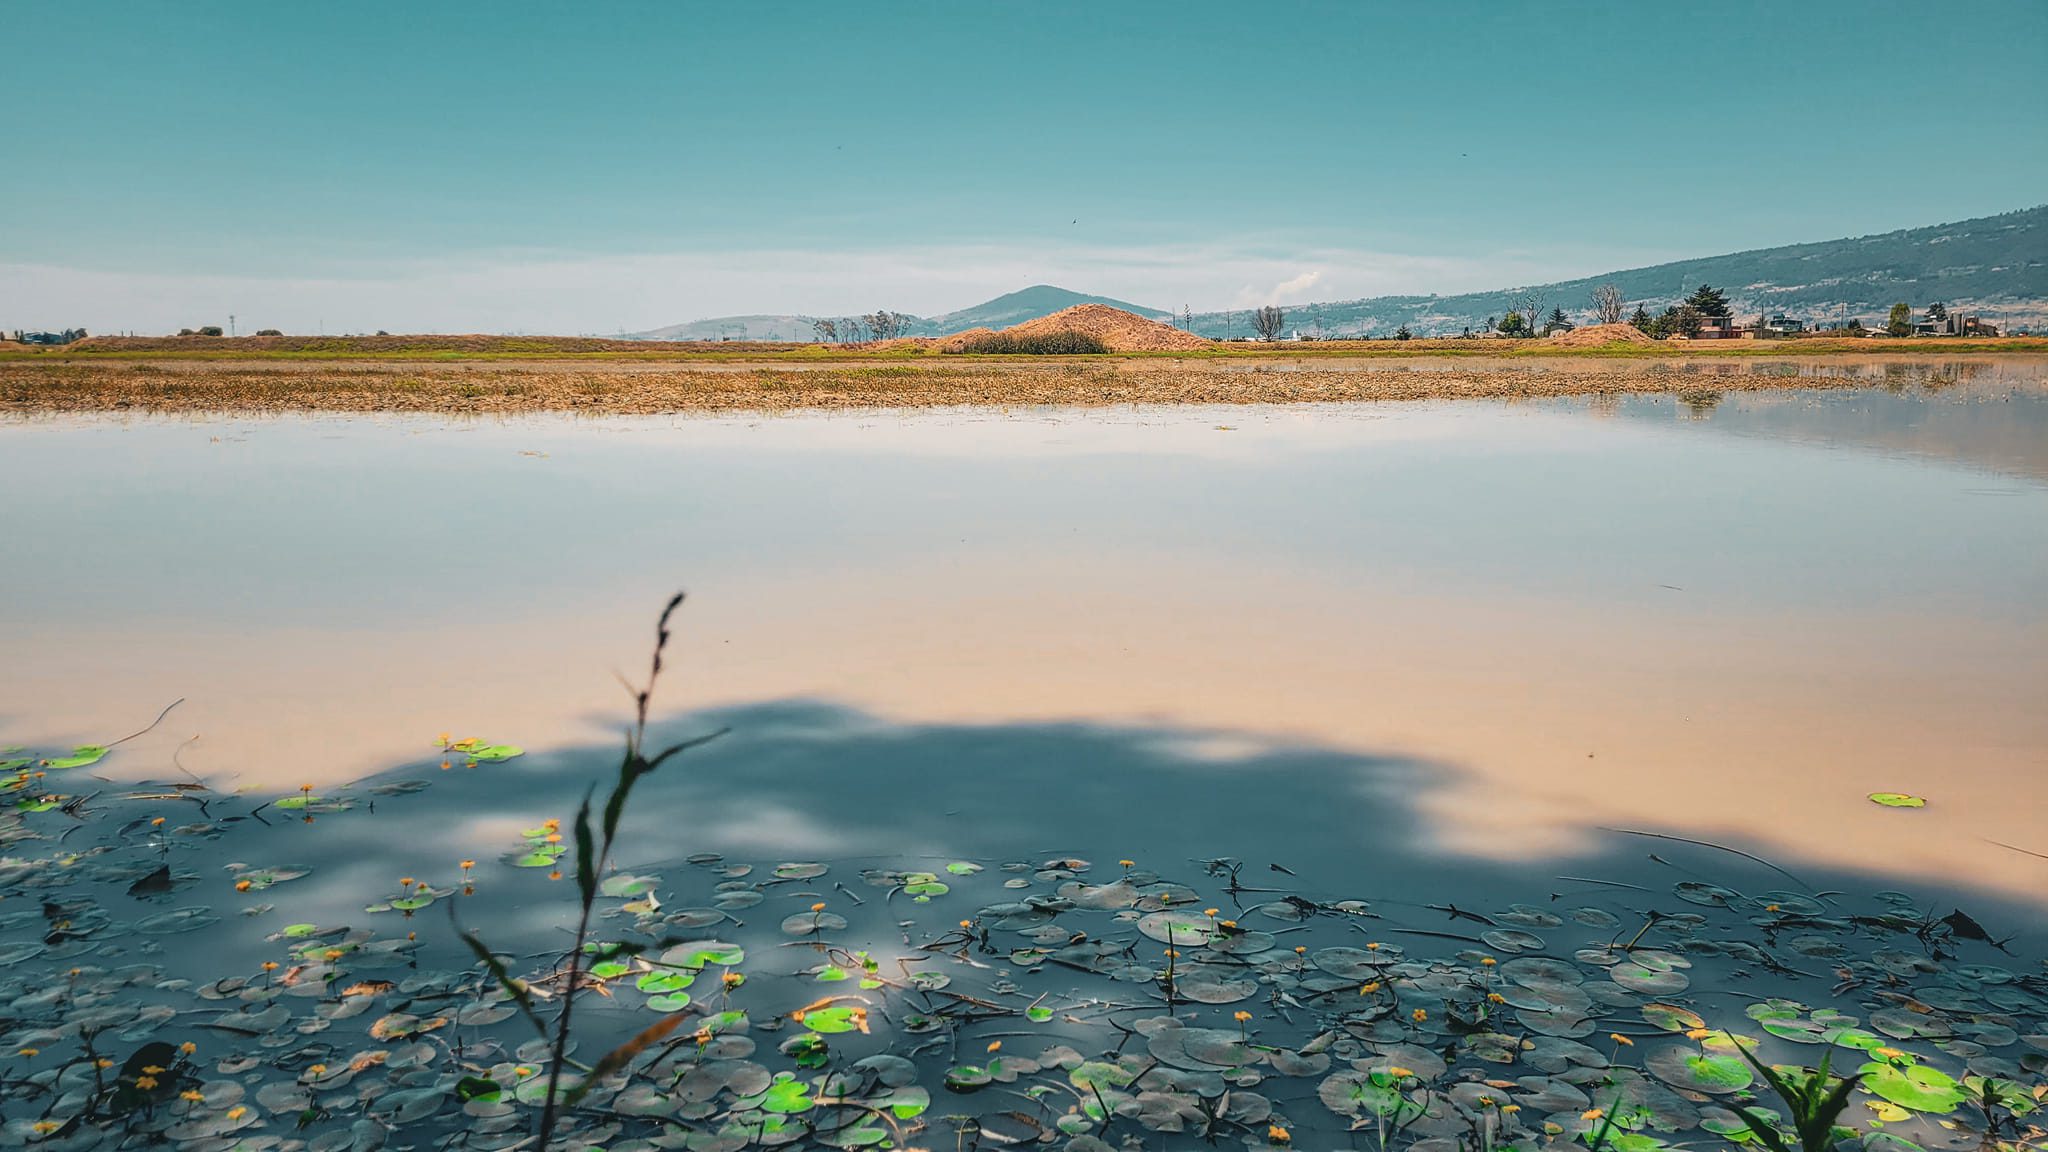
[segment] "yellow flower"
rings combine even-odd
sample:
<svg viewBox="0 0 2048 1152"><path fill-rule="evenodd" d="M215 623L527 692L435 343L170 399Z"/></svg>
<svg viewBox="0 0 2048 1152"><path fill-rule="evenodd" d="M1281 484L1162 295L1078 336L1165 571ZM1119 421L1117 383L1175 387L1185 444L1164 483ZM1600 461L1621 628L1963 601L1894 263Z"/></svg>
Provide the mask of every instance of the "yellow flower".
<svg viewBox="0 0 2048 1152"><path fill-rule="evenodd" d="M310 1066L307 1071L310 1075L317 1076L323 1075L329 1070L325 1064L317 1063Z"/></svg>
<svg viewBox="0 0 2048 1152"><path fill-rule="evenodd" d="M1270 1125L1268 1132L1269 1142L1275 1144L1288 1144L1292 1137L1286 1128L1276 1125Z"/></svg>
<svg viewBox="0 0 2048 1152"><path fill-rule="evenodd" d="M1295 946L1294 951L1297 955L1301 955L1305 954L1307 950L1305 946Z"/></svg>
<svg viewBox="0 0 2048 1152"><path fill-rule="evenodd" d="M1773 903L1766 906L1766 910L1770 912L1777 912L1781 910L1780 904Z"/></svg>
<svg viewBox="0 0 2048 1152"><path fill-rule="evenodd" d="M545 838L546 842L551 843L559 843L562 838L559 832L549 832Z"/></svg>
<svg viewBox="0 0 2048 1152"><path fill-rule="evenodd" d="M99 1058L96 1062L96 1066L101 1069L111 1068L114 1063L111 1059L105 1058Z"/></svg>
<svg viewBox="0 0 2048 1152"><path fill-rule="evenodd" d="M468 870L473 868L475 864L474 860L466 859L460 862L460 867L464 870Z"/></svg>
<svg viewBox="0 0 2048 1152"><path fill-rule="evenodd" d="M23 1047L18 1050L17 1055L27 1058L33 1058L39 1054L39 1049L32 1047Z"/></svg>
<svg viewBox="0 0 2048 1152"><path fill-rule="evenodd" d="M524 1078L533 1075L533 1069L526 1066L516 1066L514 1071L517 1076Z"/></svg>
<svg viewBox="0 0 2048 1152"><path fill-rule="evenodd" d="M1213 919L1219 914L1220 909L1216 908L1209 908L1204 910L1205 917L1206 916Z"/></svg>
<svg viewBox="0 0 2048 1152"><path fill-rule="evenodd" d="M1239 926L1236 921L1227 919L1219 922L1221 926L1227 929L1235 929Z"/></svg>
<svg viewBox="0 0 2048 1152"><path fill-rule="evenodd" d="M164 824L166 818L160 816L152 819L151 824L152 827L157 827Z"/></svg>
<svg viewBox="0 0 2048 1152"><path fill-rule="evenodd" d="M1599 1120L1605 1115L1604 1110L1597 1108L1593 1108L1582 1113L1581 1118L1585 1120Z"/></svg>
<svg viewBox="0 0 2048 1152"><path fill-rule="evenodd" d="M180 1097L181 1100L195 1103L204 1101L204 1094L198 1091L189 1089L181 1092Z"/></svg>
<svg viewBox="0 0 2048 1152"><path fill-rule="evenodd" d="M1872 1049L1873 1054L1889 1060L1903 1059L1907 1053L1894 1047L1885 1046Z"/></svg>
<svg viewBox="0 0 2048 1152"><path fill-rule="evenodd" d="M1000 1050L1003 1044L999 1039L991 1042L987 1045L986 1051L992 1053Z"/></svg>
<svg viewBox="0 0 2048 1152"><path fill-rule="evenodd" d="M1366 949L1376 951L1381 947L1378 942L1367 942Z"/></svg>
<svg viewBox="0 0 2048 1152"><path fill-rule="evenodd" d="M56 1131L63 1126L57 1121L44 1120L35 1122L31 1127L34 1132L39 1135L46 1135Z"/></svg>
<svg viewBox="0 0 2048 1152"><path fill-rule="evenodd" d="M1496 1004L1505 1004L1505 998L1501 994L1495 993L1488 993L1486 999L1489 1003Z"/></svg>
<svg viewBox="0 0 2048 1152"><path fill-rule="evenodd" d="M401 878L400 882L403 887L410 888L415 884L415 880L410 877Z"/></svg>
<svg viewBox="0 0 2048 1152"><path fill-rule="evenodd" d="M247 1108L239 1105L228 1110L226 1117L231 1121L237 1121L247 1114Z"/></svg>
<svg viewBox="0 0 2048 1152"><path fill-rule="evenodd" d="M553 880L558 880L562 879L562 875L561 870L557 869L552 871L548 874L548 879Z"/></svg>
<svg viewBox="0 0 2048 1152"><path fill-rule="evenodd" d="M265 961L262 965L263 970L267 972L274 971L281 966L275 961Z"/></svg>
<svg viewBox="0 0 2048 1152"><path fill-rule="evenodd" d="M323 952L324 958L329 961L337 960L344 954L342 950L329 948Z"/></svg>
<svg viewBox="0 0 2048 1152"><path fill-rule="evenodd" d="M1126 869L1133 867L1135 862L1129 859L1124 859L1119 861L1120 866Z"/></svg>
<svg viewBox="0 0 2048 1152"><path fill-rule="evenodd" d="M1628 1037L1618 1033L1610 1033L1610 1039L1622 1046L1633 1046L1633 1041Z"/></svg>
<svg viewBox="0 0 2048 1152"><path fill-rule="evenodd" d="M1420 1023L1426 1021L1428 1017L1427 1011L1421 1008L1417 1008L1412 1013L1412 1018L1415 1022Z"/></svg>
<svg viewBox="0 0 2048 1152"><path fill-rule="evenodd" d="M824 911L827 905L823 902L818 902L811 905L810 910L815 913Z"/></svg>
<svg viewBox="0 0 2048 1152"><path fill-rule="evenodd" d="M1501 1110L1505 1113L1511 1114L1519 1111L1521 1106L1517 1104L1509 1104L1503 1106Z"/></svg>
<svg viewBox="0 0 2048 1152"><path fill-rule="evenodd" d="M1248 1011L1240 1010L1234 1014L1234 1019L1240 1023L1248 1021L1252 1018L1252 1014Z"/></svg>
<svg viewBox="0 0 2048 1152"><path fill-rule="evenodd" d="M136 1088L140 1090L147 1091L153 1089L158 1086L158 1082L155 1077L147 1075L141 1075L136 1078L135 1083Z"/></svg>
<svg viewBox="0 0 2048 1152"><path fill-rule="evenodd" d="M1414 1072L1406 1067L1398 1066L1390 1066L1386 1071L1389 1076L1398 1079L1407 1079L1415 1076Z"/></svg>
<svg viewBox="0 0 2048 1152"><path fill-rule="evenodd" d="M1491 967L1497 965L1497 960L1493 957L1489 956L1481 958L1480 965L1487 967Z"/></svg>
<svg viewBox="0 0 2048 1152"><path fill-rule="evenodd" d="M184 1055L188 1056L196 1053L196 1043L188 1041L180 1045L179 1051Z"/></svg>
<svg viewBox="0 0 2048 1152"><path fill-rule="evenodd" d="M141 1070L143 1074L152 1076L162 1074L165 1070L163 1067L155 1065L144 1065Z"/></svg>
<svg viewBox="0 0 2048 1152"><path fill-rule="evenodd" d="M1685 1034L1686 1038L1697 1041L1705 1038L1713 1034L1712 1030L1703 1027L1689 1030Z"/></svg>
<svg viewBox="0 0 2048 1152"><path fill-rule="evenodd" d="M236 881L234 885L234 889L239 892L246 892L251 888L252 882L246 879Z"/></svg>
<svg viewBox="0 0 2048 1152"><path fill-rule="evenodd" d="M1372 981L1361 986L1360 991L1360 995L1371 995L1376 993L1381 989L1382 985L1380 981Z"/></svg>
<svg viewBox="0 0 2048 1152"><path fill-rule="evenodd" d="M968 919L959 920L959 926L963 929L971 929L973 921Z"/></svg>

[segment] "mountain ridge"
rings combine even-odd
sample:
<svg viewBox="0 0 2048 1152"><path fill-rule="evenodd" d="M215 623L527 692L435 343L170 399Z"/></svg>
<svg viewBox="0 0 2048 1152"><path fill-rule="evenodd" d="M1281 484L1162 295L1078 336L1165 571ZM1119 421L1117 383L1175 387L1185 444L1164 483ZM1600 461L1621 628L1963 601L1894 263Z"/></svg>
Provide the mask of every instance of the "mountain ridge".
<svg viewBox="0 0 2048 1152"><path fill-rule="evenodd" d="M1621 289L1630 309L1639 304L1654 313L1706 282L1725 290L1739 315L1781 311L1813 323L1836 323L1853 317L1878 324L1892 303L1902 301L1919 309L1936 300L1955 308L1991 313L2002 326L2048 326L2048 204L1985 217L1862 236L1725 253L1535 285L1450 295L1408 294L1286 305L1288 330L1324 338L1385 336L1405 325L1417 336L1455 335L1535 299L1542 315L1557 307L1577 323L1592 319L1591 291L1609 282ZM1172 312L1039 283L963 309L930 317L906 317L902 335L943 336L978 327L1002 329L1080 304L1104 304L1151 319L1174 320ZM761 314L710 318L627 335L630 340L817 340L811 314ZM1190 329L1211 339L1249 336L1251 309L1193 312Z"/></svg>

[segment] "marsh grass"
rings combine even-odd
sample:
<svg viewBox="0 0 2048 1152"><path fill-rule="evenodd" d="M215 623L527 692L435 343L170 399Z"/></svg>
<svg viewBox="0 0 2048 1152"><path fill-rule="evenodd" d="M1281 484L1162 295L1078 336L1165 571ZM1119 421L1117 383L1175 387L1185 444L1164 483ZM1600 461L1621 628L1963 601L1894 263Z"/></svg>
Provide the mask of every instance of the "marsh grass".
<svg viewBox="0 0 2048 1152"><path fill-rule="evenodd" d="M640 689L632 689L635 711L617 774L594 832L591 821L596 782L586 788L574 821L575 880L580 907L560 1006L551 1029L540 1017L527 986L513 977L477 934L457 928L461 937L551 1047L547 1083L539 1127L537 1152L547 1152L560 1112L577 1104L593 1086L679 1026L686 1018L678 1013L658 1022L607 1053L565 1094L560 1081L573 1033L573 1013L583 982L585 961L620 959L642 952L648 946L630 943L608 944L593 952L589 947L590 925L603 874L608 870L620 825L635 785L674 757L725 735L724 729L665 747L649 756L645 744L649 707L662 671L672 617L686 599L680 591L669 599L659 618L648 678Z"/></svg>
<svg viewBox="0 0 2048 1152"><path fill-rule="evenodd" d="M1738 1050L1785 1104L1802 1152L1831 1152L1842 1137L1855 1135L1853 1131L1840 1128L1835 1124L1850 1102L1850 1097L1863 1078L1860 1073L1840 1078L1830 1077L1831 1052L1823 1054L1818 1067L1799 1077L1790 1076L1759 1060L1746 1044L1735 1043ZM1754 1137L1771 1152L1793 1152L1792 1148L1768 1120L1747 1106L1730 1105L1749 1128Z"/></svg>

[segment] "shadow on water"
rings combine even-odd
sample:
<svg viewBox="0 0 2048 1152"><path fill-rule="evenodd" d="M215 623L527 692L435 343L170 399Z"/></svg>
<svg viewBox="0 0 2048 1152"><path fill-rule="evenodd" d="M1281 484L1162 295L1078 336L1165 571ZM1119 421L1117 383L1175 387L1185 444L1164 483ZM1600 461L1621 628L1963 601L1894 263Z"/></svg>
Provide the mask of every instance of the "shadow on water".
<svg viewBox="0 0 2048 1152"><path fill-rule="evenodd" d="M1256 1147L1361 1127L1445 1152L1468 1140L1530 1148L1592 1128L1587 1111L1621 1109L1639 1152L1721 1133L1753 1082L1733 1048L1738 1036L1780 1060L1811 1063L1821 1046L1872 1065L1865 1144L1962 1145L1977 1129L1929 1122L1960 1115L1965 1074L2030 1087L2048 1068L2048 1006L2039 911L1972 890L1966 876L1931 876L1902 896L1872 877L1774 866L1726 848L1616 834L1584 856L1500 864L1438 850L1416 803L1457 776L1451 766L1180 728L1052 724L894 726L854 710L798 699L666 719L657 735L677 739L725 725L733 734L663 768L636 792L596 934L645 946L582 1011L583 1062L667 1013L687 1022L574 1115L579 1147L934 1146L957 1139L1176 1142L1203 1131ZM451 1147L509 1150L531 1129L539 1048L444 919L450 905L538 989L570 944L571 883L548 879L582 789L617 769L615 746L552 749L473 767L439 754L282 811L293 799L104 784L84 808L9 813L0 824L0 991L7 1051L35 1051L0 1074L11 1140L87 1149L124 1131L155 1132L192 1149L267 1148L304 1130L316 1152L362 1151L430 1131ZM88 1037L113 1059L107 1089L80 1060ZM1799 820L1758 797L1759 821Z"/></svg>

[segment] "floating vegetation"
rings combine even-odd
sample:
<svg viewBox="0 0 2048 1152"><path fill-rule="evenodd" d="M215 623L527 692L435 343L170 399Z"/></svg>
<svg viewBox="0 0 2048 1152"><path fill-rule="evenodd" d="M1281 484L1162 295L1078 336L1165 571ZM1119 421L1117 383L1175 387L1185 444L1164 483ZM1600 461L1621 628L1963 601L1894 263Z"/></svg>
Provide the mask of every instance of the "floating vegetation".
<svg viewBox="0 0 2048 1152"><path fill-rule="evenodd" d="M1897 808L1924 808L1927 802L1924 798L1908 794L1893 792L1874 792L1867 795L1869 800L1882 806Z"/></svg>
<svg viewBox="0 0 2048 1152"><path fill-rule="evenodd" d="M421 788L374 786L358 795L192 796L200 818L165 817L162 789L0 813L0 1146L76 1150L167 1145L181 1152L371 1152L398 1146L502 1152L551 1146L590 1152L1056 1147L1078 1152L1195 1146L1624 1152L1737 1145L1773 1152L1918 1152L1969 1147L2039 1148L2048 1089L2048 971L1958 909L1938 917L1897 892L1854 898L1695 875L1664 888L1620 884L1549 904L1415 905L1362 879L1284 875L1288 888L1248 889L1229 858L1170 867L1072 857L744 861L708 854L617 862L625 800L533 823L497 862L449 859L438 880L386 872L324 911L310 901L346 871L313 852L322 839L418 801ZM494 898L511 911L464 946L441 914L481 923ZM620 787L652 770L635 734ZM286 911L243 921L258 893ZM572 936L540 908L570 905ZM293 816L265 829L268 807Z"/></svg>

